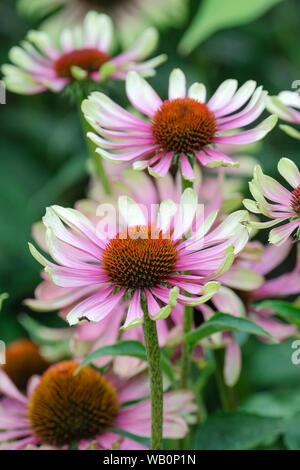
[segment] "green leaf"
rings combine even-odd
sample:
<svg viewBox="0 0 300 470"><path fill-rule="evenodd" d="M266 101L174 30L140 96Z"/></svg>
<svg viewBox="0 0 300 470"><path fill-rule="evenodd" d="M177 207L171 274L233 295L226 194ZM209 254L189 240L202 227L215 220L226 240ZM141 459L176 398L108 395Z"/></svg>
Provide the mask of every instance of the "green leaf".
<svg viewBox="0 0 300 470"><path fill-rule="evenodd" d="M253 0L246 2L239 0L203 0L195 17L192 23L184 35L179 45L180 52L184 54L189 54L195 47L214 33L219 30L248 23L258 18L282 0Z"/></svg>
<svg viewBox="0 0 300 470"><path fill-rule="evenodd" d="M239 331L251 334L268 337L273 343L277 341L265 330L260 326L254 322L250 320L243 318L236 317L232 315L223 313L219 313L217 312L211 319L205 322L198 328L190 332L186 335L186 339L192 349L200 340L201 340L217 332L228 331L233 332L237 332Z"/></svg>
<svg viewBox="0 0 300 470"><path fill-rule="evenodd" d="M266 300L256 305L256 309L260 310L261 309L270 309L275 311L277 315L283 318L290 323L294 324L300 327L300 308L286 301L276 300Z"/></svg>
<svg viewBox="0 0 300 470"><path fill-rule="evenodd" d="M110 428L110 431L117 434L127 437L132 440L148 447L150 447L150 439L145 437L139 436L128 432L122 429L114 428Z"/></svg>
<svg viewBox="0 0 300 470"><path fill-rule="evenodd" d="M239 409L242 411L252 414L268 417L279 418L290 418L300 413L300 394L295 390L287 390L289 391L269 392L263 392L252 395L246 399L241 405Z"/></svg>
<svg viewBox="0 0 300 470"><path fill-rule="evenodd" d="M298 414L288 420L286 420L285 425L285 432L283 436L283 439L284 443L289 450L300 450L300 415L298 412Z"/></svg>
<svg viewBox="0 0 300 470"><path fill-rule="evenodd" d="M76 374L81 370L84 366L89 364L99 357L110 355L115 356L130 356L135 357L144 361L147 361L147 355L146 350L143 344L138 341L129 340L131 341L121 341L113 345L103 347L96 350L90 354L85 358L77 369ZM161 350L161 362L162 368L165 373L172 383L174 383L173 369L168 358L165 353Z"/></svg>
<svg viewBox="0 0 300 470"><path fill-rule="evenodd" d="M252 449L262 444L271 442L275 440L277 436L281 433L283 426L281 419L264 417L241 412L233 412L229 413L218 413L209 416L206 422L197 430L195 438L195 450L243 450Z"/></svg>
<svg viewBox="0 0 300 470"><path fill-rule="evenodd" d="M264 392L253 395L246 399L240 408L241 411L266 417L278 418L282 418L282 425L281 423L283 437L283 441L286 447L291 450L300 450L300 397L297 389L294 390L275 392L274 393Z"/></svg>

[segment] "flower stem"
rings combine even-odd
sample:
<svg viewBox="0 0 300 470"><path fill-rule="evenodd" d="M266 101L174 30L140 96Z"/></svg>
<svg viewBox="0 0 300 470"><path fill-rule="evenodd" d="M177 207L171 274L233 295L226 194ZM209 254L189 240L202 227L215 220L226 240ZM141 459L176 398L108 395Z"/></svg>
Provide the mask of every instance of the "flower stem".
<svg viewBox="0 0 300 470"><path fill-rule="evenodd" d="M163 414L163 389L161 365L160 355L160 351L156 326L156 322L150 319L146 305L143 305L144 315L143 330L145 341L148 363L150 378L151 415L151 450L162 450L162 436Z"/></svg>
<svg viewBox="0 0 300 470"><path fill-rule="evenodd" d="M236 407L235 399L233 394L233 390L225 384L223 372L224 360L224 351L221 349L217 349L214 351L215 365L215 374L218 388L220 397L224 411L233 411Z"/></svg>
<svg viewBox="0 0 300 470"><path fill-rule="evenodd" d="M191 330L193 322L193 307L187 306L185 309L183 323L183 334L184 334L182 347L181 362L180 388L184 388L187 386L187 382L189 374L189 367L190 363L189 358L189 348L187 343L185 339L185 335Z"/></svg>
<svg viewBox="0 0 300 470"><path fill-rule="evenodd" d="M88 150L92 163L94 170L99 181L103 188L105 194L110 195L111 191L110 185L104 167L102 163L102 159L99 154L95 152L96 146L87 136L87 132L92 131L90 124L86 120L82 112L81 107L81 103L79 103L79 110L81 121L83 132Z"/></svg>

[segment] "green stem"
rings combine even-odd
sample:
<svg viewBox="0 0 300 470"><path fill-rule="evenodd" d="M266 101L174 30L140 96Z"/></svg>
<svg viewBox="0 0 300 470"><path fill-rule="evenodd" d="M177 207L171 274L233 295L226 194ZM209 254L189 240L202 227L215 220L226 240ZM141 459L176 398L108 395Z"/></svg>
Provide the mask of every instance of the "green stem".
<svg viewBox="0 0 300 470"><path fill-rule="evenodd" d="M79 103L79 110L81 121L83 132L88 150L92 163L94 169L97 177L102 186L104 191L106 195L111 195L111 190L109 182L104 167L102 163L102 159L100 155L96 153L95 148L96 150L96 145L87 137L87 133L93 130L90 125L86 120L82 112L81 107L81 103Z"/></svg>
<svg viewBox="0 0 300 470"><path fill-rule="evenodd" d="M144 315L143 330L147 355L150 378L151 417L151 450L162 450L162 436L163 414L163 389L161 365L160 351L156 326L156 322L150 319L146 306L144 304Z"/></svg>
<svg viewBox="0 0 300 470"><path fill-rule="evenodd" d="M181 367L180 384L180 388L184 388L187 386L187 382L189 374L189 368L190 364L189 357L190 353L188 345L185 339L185 335L191 330L193 322L193 307L187 306L185 309L183 323L183 335L184 335L183 339L181 359Z"/></svg>
<svg viewBox="0 0 300 470"><path fill-rule="evenodd" d="M215 373L217 383L220 397L223 407L224 411L233 411L236 407L235 398L233 394L233 389L229 387L225 384L223 371L224 363L224 353L223 349L218 349L214 351L215 365L216 366Z"/></svg>

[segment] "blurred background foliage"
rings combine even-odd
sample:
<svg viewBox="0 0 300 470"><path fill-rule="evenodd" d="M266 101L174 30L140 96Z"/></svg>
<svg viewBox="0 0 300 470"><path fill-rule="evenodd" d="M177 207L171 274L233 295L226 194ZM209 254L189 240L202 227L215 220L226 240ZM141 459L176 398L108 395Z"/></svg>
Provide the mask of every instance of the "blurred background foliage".
<svg viewBox="0 0 300 470"><path fill-rule="evenodd" d="M87 181L85 144L82 137L76 106L65 97L47 92L36 96L21 96L8 93L6 105L1 105L0 174L0 292L7 292L10 298L4 302L0 318L0 339L9 342L25 333L17 321L18 315L26 310L21 299L32 296L35 287L39 281L39 265L29 254L27 243L31 238L31 225L43 216L46 206L56 203L69 206L84 195ZM238 8L252 4L256 10L248 13L248 20L240 13L224 18L225 12L221 9L222 18L218 20L219 5L225 3L218 0L189 0L189 17L181 29L168 29L161 34L158 53L168 53L168 59L151 81L161 95L166 97L169 73L175 67L183 68L190 83L203 80L211 94L223 79L237 78L240 84L253 78L273 95L284 89L291 89L292 82L300 78L300 51L299 42L300 20L300 2L296 0L256 0L252 2L226 0ZM266 346L253 340L246 344L244 369L248 376L241 379L241 387L246 396L248 389L264 390L282 388L283 383L287 386L300 385L299 369L290 363L290 345ZM8 49L23 39L28 30L38 26L17 14L15 3L10 0L0 0L0 63L8 62ZM277 127L264 141L256 156L269 174L275 175L277 162L281 156L291 157L299 166L300 160L299 143L286 135ZM55 314L30 314L49 325L60 324ZM116 84L116 91L125 105L124 83Z"/></svg>

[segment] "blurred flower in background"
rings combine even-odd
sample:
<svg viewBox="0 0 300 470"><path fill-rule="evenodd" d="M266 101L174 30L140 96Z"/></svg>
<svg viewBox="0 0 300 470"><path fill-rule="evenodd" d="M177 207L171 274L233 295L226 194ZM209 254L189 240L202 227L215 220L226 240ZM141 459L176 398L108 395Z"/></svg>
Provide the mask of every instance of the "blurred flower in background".
<svg viewBox="0 0 300 470"><path fill-rule="evenodd" d="M151 418L149 394L149 381L146 374L139 375L125 381L108 372L105 376L88 366L83 367L75 376L74 374L80 363L64 361L53 365L41 377L33 376L29 382L26 395L20 392L6 374L0 369L0 393L4 396L0 401L0 450L17 450L26 449L28 445L46 444L55 449L60 448L67 449L76 441L79 451L90 448L99 449L148 449L146 446L122 435L122 430L139 436L150 437L151 431ZM174 439L182 439L188 432L187 420L192 422L192 415L198 408L193 402L194 396L191 391L178 390L164 393L164 437ZM121 429L120 434L110 428Z"/></svg>
<svg viewBox="0 0 300 470"><path fill-rule="evenodd" d="M19 339L9 344L6 349L6 362L2 368L14 383L20 390L25 390L29 379L34 375L43 373L48 368L49 364L42 356L37 345L33 342L27 339Z"/></svg>
<svg viewBox="0 0 300 470"><path fill-rule="evenodd" d="M20 12L27 15L41 18L50 13L55 12L52 16L43 22L42 29L46 30L54 37L58 34L60 27L73 26L80 23L83 16L90 10L96 10L100 13L105 13L111 16L116 25L117 33L122 43L126 46L131 45L134 40L148 27L152 25L157 26L160 30L170 26L174 27L183 24L186 18L189 0L77 0L19 0L19 8Z"/></svg>
<svg viewBox="0 0 300 470"><path fill-rule="evenodd" d="M158 37L156 30L152 28L147 29L135 44L126 51L114 57L109 56L109 51L113 37L113 30L111 19L105 15L100 15L95 12L91 11L86 16L81 26L73 29L63 29L60 34L59 45L57 48L46 32L38 31L30 31L27 36L27 40L22 42L22 47L13 47L8 54L14 65L3 65L2 70L6 87L11 91L22 94L32 94L39 93L48 89L58 92L74 81L91 80L98 83L109 77L113 79L125 79L128 70L136 70L143 75L149 76L155 73L155 67L165 60L164 54L146 62L140 62L151 53L156 46Z"/></svg>

